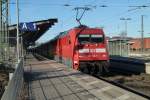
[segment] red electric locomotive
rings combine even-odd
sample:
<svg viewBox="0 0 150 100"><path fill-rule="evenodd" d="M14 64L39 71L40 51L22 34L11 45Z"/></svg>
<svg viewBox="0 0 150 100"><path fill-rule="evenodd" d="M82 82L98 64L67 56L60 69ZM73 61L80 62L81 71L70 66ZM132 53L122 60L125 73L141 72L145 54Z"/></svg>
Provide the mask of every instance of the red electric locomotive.
<svg viewBox="0 0 150 100"><path fill-rule="evenodd" d="M83 71L87 71L94 74L97 73L101 73L105 71L108 71L109 61L109 57L107 49L107 45L105 36L103 30L98 28L89 28L85 26L79 26L81 27L77 27L65 32L60 33L57 37L49 42L49 46L50 45L53 47L49 48L49 55L53 56L56 61L66 64L66 65L71 67L74 69L78 69Z"/></svg>

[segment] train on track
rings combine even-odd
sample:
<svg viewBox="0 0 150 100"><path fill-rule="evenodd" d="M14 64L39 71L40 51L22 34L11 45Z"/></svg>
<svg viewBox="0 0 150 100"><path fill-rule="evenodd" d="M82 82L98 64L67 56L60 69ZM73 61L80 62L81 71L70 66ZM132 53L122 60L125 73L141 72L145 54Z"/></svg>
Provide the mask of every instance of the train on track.
<svg viewBox="0 0 150 100"><path fill-rule="evenodd" d="M97 28L90 28L86 26L82 25L83 26L76 27L68 31L62 32L57 36L53 39L48 42L37 47L36 47L34 51L39 54L40 54L49 58L53 58L55 60L75 69L87 72L93 74L100 74L104 72L107 72L109 67L109 56L107 48L107 43L105 35L103 31L103 29Z"/></svg>

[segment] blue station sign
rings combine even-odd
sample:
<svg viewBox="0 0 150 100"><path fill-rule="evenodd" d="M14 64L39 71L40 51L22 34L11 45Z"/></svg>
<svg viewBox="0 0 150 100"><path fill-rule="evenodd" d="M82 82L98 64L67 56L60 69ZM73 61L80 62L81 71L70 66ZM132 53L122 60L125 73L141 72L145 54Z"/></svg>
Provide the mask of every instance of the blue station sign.
<svg viewBox="0 0 150 100"><path fill-rule="evenodd" d="M37 31L37 27L36 23L28 22L30 23L21 23L19 24L19 28L21 32L30 31Z"/></svg>

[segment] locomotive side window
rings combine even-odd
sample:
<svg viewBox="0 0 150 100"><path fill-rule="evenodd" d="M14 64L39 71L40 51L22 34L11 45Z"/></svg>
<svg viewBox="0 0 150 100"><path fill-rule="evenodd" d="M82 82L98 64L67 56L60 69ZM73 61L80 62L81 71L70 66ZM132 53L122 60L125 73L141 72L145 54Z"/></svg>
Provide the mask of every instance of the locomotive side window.
<svg viewBox="0 0 150 100"><path fill-rule="evenodd" d="M68 44L71 44L71 41L69 37L68 42Z"/></svg>
<svg viewBox="0 0 150 100"><path fill-rule="evenodd" d="M68 38L68 44L71 44L71 39L69 35Z"/></svg>

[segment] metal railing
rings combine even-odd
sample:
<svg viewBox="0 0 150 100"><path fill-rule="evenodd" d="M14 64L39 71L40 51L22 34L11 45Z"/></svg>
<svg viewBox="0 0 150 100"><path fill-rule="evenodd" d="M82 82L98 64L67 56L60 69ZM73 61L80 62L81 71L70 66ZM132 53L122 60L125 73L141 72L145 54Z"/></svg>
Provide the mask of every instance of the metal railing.
<svg viewBox="0 0 150 100"><path fill-rule="evenodd" d="M22 94L22 90L24 85L23 70L23 67L24 63L22 58L21 61L20 59L17 65L16 63L16 68L15 72L14 72L12 77L8 84L8 85L1 99L2 100L20 100L20 98Z"/></svg>

